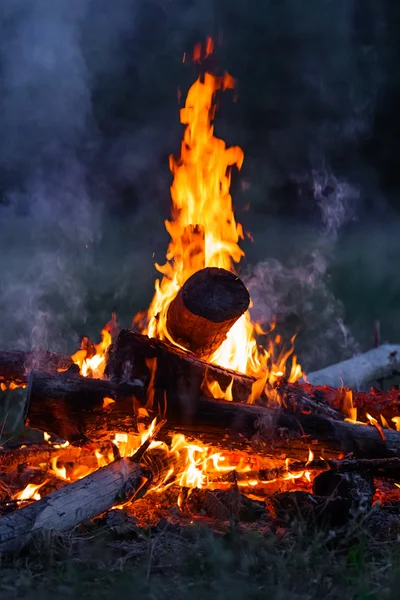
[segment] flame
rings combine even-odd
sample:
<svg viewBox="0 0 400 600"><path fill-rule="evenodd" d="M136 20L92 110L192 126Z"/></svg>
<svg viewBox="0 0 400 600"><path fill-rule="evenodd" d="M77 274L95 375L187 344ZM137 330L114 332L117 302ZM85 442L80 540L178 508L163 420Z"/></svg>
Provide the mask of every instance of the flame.
<svg viewBox="0 0 400 600"><path fill-rule="evenodd" d="M174 179L171 187L172 205L172 220L164 223L171 238L166 255L166 265L155 265L163 277L155 282L155 293L147 315L147 326L142 320L141 329L150 336L174 342L167 329L166 322L168 307L186 280L195 272L205 267L218 267L235 272L234 263L238 263L244 255L238 241L244 238L241 224L236 222L229 193L232 167L241 168L244 157L243 151L237 146L227 147L224 141L214 136L215 95L217 91L235 87L234 79L227 74L220 78L206 72L203 79L197 79L189 90L184 108L180 112L180 122L186 126L179 159L170 158L170 166ZM212 363L255 376L260 382L254 389L251 400L268 384L273 384L276 379L286 374L286 363L293 350L293 339L290 349L277 353L273 344L268 350L259 347L256 337L256 327L247 311L231 328L225 341L210 359ZM294 356L288 381L296 381L303 373ZM209 38L204 49L206 57L213 51L213 41ZM200 61L202 48L196 45L193 58ZM218 398L225 397L217 383L213 388ZM135 322L140 321L139 315Z"/></svg>
<svg viewBox="0 0 400 600"><path fill-rule="evenodd" d="M54 473L59 477L66 480L68 479L65 466L61 467L58 466L58 457L55 457L51 459L51 467Z"/></svg>
<svg viewBox="0 0 400 600"><path fill-rule="evenodd" d="M41 496L38 490L47 483L47 479L39 485L35 485L30 483L19 493L15 494L14 499L17 500L27 500L29 499L40 500Z"/></svg>
<svg viewBox="0 0 400 600"><path fill-rule="evenodd" d="M396 430L399 431L400 431L400 416L396 416L391 419L392 422L394 422Z"/></svg>
<svg viewBox="0 0 400 600"><path fill-rule="evenodd" d="M80 374L86 377L99 378L99 379L103 377L106 364L106 354L108 349L112 342L112 338L110 332L104 328L101 333L102 338L100 343L93 346L95 351L92 357L88 357L88 349L83 344L83 347L71 356L72 361L79 366Z"/></svg>
<svg viewBox="0 0 400 600"><path fill-rule="evenodd" d="M342 406L342 412L348 416L345 420L353 423L357 423L357 407L354 406L353 401L353 395L352 390L344 390L344 396Z"/></svg>

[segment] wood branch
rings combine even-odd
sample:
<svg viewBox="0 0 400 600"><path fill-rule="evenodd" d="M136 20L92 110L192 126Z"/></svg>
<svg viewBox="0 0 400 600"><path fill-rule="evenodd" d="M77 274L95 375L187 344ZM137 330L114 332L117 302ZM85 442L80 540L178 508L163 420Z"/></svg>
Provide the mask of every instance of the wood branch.
<svg viewBox="0 0 400 600"><path fill-rule="evenodd" d="M117 504L140 497L146 491L150 481L150 474L137 463L126 457L110 464L79 480L23 508L0 518L0 553L19 549L31 540L33 536L49 530L60 533L70 530L80 523L91 519L107 511Z"/></svg>
<svg viewBox="0 0 400 600"><path fill-rule="evenodd" d="M0 382L12 383L17 384L22 384L26 383L27 373L32 369L36 369L46 371L50 371L65 370L73 364L70 356L49 352L38 349L26 352L17 350L4 350L0 351Z"/></svg>
<svg viewBox="0 0 400 600"><path fill-rule="evenodd" d="M313 385L318 386L326 385L331 387L340 388L344 386L357 390L365 390L378 381L387 378L400 374L400 345L382 345L363 354L357 355L350 359L307 374L307 381Z"/></svg>
<svg viewBox="0 0 400 600"><path fill-rule="evenodd" d="M134 433L138 431L138 424L144 412L148 413L147 423L160 413L168 420L164 430L169 434L179 432L208 444L221 448L255 451L264 456L285 456L304 459L308 453L308 448L327 458L337 458L341 454L351 454L358 458L382 458L400 456L400 432L385 429L385 440L375 427L350 423L340 420L340 416L328 407L328 417L322 405L314 405L316 410L310 410L313 401L298 394L294 403L288 397L280 409L211 399L202 396L197 387L193 387L191 382L180 382L180 387L171 391L168 380L164 388L158 380L150 405L141 385L119 384L108 381L93 380L75 375L63 374L31 373L27 396L26 421L30 426L48 431L77 443L88 440L95 442L100 441L119 431ZM104 397L111 398L115 402L104 402Z"/></svg>
<svg viewBox="0 0 400 600"><path fill-rule="evenodd" d="M212 381L217 382L223 392L232 382L232 396L234 401L246 403L250 396L255 379L249 376L211 364L198 358L194 354L183 351L176 347L156 339L139 334L127 329L123 329L109 351L106 374L109 378L120 382L141 380L147 386L152 376L152 368L156 369L157 380L156 385L171 392L176 392L182 382L190 382L193 390L202 391L203 395L213 398L208 383Z"/></svg>
<svg viewBox="0 0 400 600"><path fill-rule="evenodd" d="M169 307L167 314L167 329L175 342L204 359L209 359L224 341L228 332L233 325L248 308L250 300L249 293L240 279L232 273L223 269L209 267L196 272L186 281Z"/></svg>

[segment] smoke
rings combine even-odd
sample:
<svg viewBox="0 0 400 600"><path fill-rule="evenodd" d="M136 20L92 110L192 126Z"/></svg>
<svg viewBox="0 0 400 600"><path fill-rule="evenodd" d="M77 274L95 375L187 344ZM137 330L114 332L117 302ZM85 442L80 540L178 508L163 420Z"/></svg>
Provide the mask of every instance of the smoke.
<svg viewBox="0 0 400 600"><path fill-rule="evenodd" d="M234 190L235 204L250 204L248 230L263 229L271 215L309 217L319 206L324 231L296 264L260 261L248 281L256 308L268 322L273 312L283 318L290 314L303 315L312 338L308 316L320 301L320 323L337 322L332 338L339 339L341 309L329 290L329 263L340 228L364 206L365 190L377 187L356 146L369 132L376 99L382 83L382 44L385 28L384 11L374 2L363 3L367 8L360 18L358 0L262 1L121 0L116 3L105 0L3 0L1 19L2 40L0 64L3 87L0 102L0 178L2 235L0 239L0 306L6 318L0 333L0 344L24 347L38 344L60 350L73 349L78 332L94 336L115 309L121 322L128 323L138 308L148 305L155 275L153 261L162 262L168 239L162 228L170 209L168 155L178 151L182 132L178 117L177 89L186 90L197 74L195 67L182 63L182 55L207 35L222 36L223 45L218 48L216 69L230 71L237 79L238 101L233 104L231 95L221 99L215 131L229 143L242 145L246 158L241 178L252 184L243 191ZM254 252L254 263L266 255L262 241ZM279 255L280 246L271 249L271 256ZM259 303L265 289L269 302Z"/></svg>
<svg viewBox="0 0 400 600"><path fill-rule="evenodd" d="M349 328L345 324L345 314L342 302L335 297L330 285L329 268L341 228L351 219L353 206L358 201L359 192L348 183L339 181L332 175L313 172L314 199L320 209L321 221L320 231L301 252L291 257L286 265L275 259L271 259L259 262L244 278L254 305L251 311L253 320L264 325L275 322L287 341L294 334L298 334L295 351L299 353L303 368L310 370L351 356L358 348Z"/></svg>

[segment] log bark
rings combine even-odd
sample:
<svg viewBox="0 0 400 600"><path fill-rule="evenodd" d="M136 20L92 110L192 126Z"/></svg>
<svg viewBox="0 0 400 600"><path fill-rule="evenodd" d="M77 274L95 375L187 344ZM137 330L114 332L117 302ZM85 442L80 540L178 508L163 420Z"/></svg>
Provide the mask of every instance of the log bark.
<svg viewBox="0 0 400 600"><path fill-rule="evenodd" d="M161 414L168 422L163 430L170 434L179 432L208 444L221 448L257 452L264 456L278 456L284 454L289 457L305 459L310 447L315 454L337 459L340 454L351 454L358 458L382 458L400 456L400 432L385 429L384 440L376 427L346 422L334 411L299 395L294 403L287 398L282 408L243 404L206 398L200 394L198 388L192 389L190 381L176 389L162 386L158 380L149 404L141 385L119 384L103 380L91 380L78 375L38 373L31 373L28 389L26 421L30 426L51 432L73 442L100 441L119 431L134 433L138 431L138 423L147 412L146 423ZM115 401L104 403L104 397L110 398Z"/></svg>
<svg viewBox="0 0 400 600"><path fill-rule="evenodd" d="M167 314L167 328L169 333L174 341L203 359L209 359L224 341L228 332L234 324L249 307L250 298L247 289L239 278L232 273L223 269L209 267L196 272L186 281L169 307Z"/></svg>
<svg viewBox="0 0 400 600"><path fill-rule="evenodd" d="M150 474L139 465L127 458L114 462L79 480L21 509L0 518L0 553L19 549L31 540L33 536L49 530L60 533L70 530L80 523L91 519L107 511L115 505L138 497L146 491L150 481Z"/></svg>
<svg viewBox="0 0 400 600"><path fill-rule="evenodd" d="M348 387L354 390L366 391L375 383L383 379L393 377L400 374L400 345L391 345L387 344L374 348L363 354L357 355L347 360L307 374L307 381L315 386L322 386L324 385L337 388Z"/></svg>
<svg viewBox="0 0 400 600"><path fill-rule="evenodd" d="M156 377L155 386L168 390L172 393L177 393L181 385L190 384L191 389L213 399L209 386L209 382L217 382L223 392L232 384L231 392L234 401L246 403L250 396L255 381L253 377L214 365L198 358L194 354L183 351L176 347L154 338L150 338L125 328L120 333L115 342L109 349L107 366L105 373L112 381L125 382L141 380L147 386L152 377L153 369L156 369Z"/></svg>
<svg viewBox="0 0 400 600"><path fill-rule="evenodd" d="M6 383L22 384L26 383L27 377L27 373L33 368L38 370L49 371L66 370L73 364L70 356L49 352L38 349L26 352L17 350L4 350L0 351L0 382Z"/></svg>

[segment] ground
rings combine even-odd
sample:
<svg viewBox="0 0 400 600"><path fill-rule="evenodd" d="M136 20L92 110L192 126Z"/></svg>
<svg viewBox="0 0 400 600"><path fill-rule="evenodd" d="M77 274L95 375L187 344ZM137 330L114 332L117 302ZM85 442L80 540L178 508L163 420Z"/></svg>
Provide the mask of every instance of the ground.
<svg viewBox="0 0 400 600"><path fill-rule="evenodd" d="M300 523L293 523L291 529L280 539L274 536L242 531L240 525L230 529L226 534L215 533L207 526L192 525L181 529L165 524L160 527L118 535L112 534L100 524L92 526L83 533L76 532L64 538L38 541L23 554L3 561L1 566L0 585L1 598L5 600L16 598L31 600L53 598L104 598L131 597L155 600L173 597L178 600L190 597L194 599L215 598L293 600L327 599L386 600L397 599L400 582L400 544L378 543L365 533L361 524L339 537L325 532L305 533Z"/></svg>

